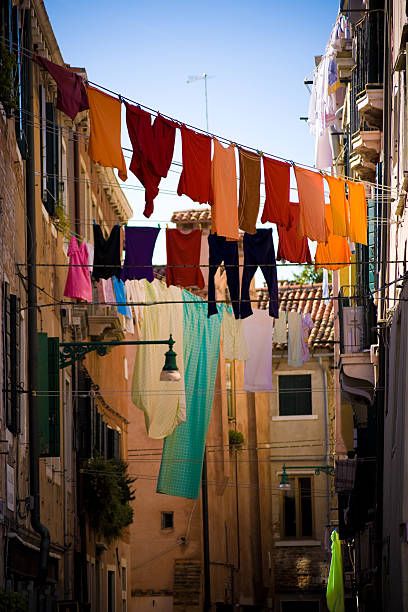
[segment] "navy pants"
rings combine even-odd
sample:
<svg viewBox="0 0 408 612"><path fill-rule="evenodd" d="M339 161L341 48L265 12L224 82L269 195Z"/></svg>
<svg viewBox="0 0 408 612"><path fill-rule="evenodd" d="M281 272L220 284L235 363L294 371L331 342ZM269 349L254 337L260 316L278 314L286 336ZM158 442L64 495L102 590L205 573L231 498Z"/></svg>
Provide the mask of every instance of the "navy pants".
<svg viewBox="0 0 408 612"><path fill-rule="evenodd" d="M228 287L233 310L236 319L239 319L239 274L238 243L235 241L227 241L225 237L218 236L215 234L208 235L209 251L209 265L208 288L208 317L217 313L217 306L215 302L215 287L214 276L219 266L223 261L226 268L226 274Z"/></svg>
<svg viewBox="0 0 408 612"><path fill-rule="evenodd" d="M255 234L251 234L245 233L243 238L244 264L241 295L240 314L241 318L246 318L253 314L249 295L251 281L259 265L266 281L269 293L269 313L271 317L278 318L279 315L277 273L274 247L272 233L272 229L258 229Z"/></svg>

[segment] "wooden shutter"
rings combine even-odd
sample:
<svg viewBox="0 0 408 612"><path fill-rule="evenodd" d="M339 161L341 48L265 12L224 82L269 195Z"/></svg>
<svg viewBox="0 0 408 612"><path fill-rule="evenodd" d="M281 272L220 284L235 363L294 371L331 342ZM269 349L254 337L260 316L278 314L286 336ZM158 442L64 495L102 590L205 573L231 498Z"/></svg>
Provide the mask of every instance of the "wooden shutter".
<svg viewBox="0 0 408 612"><path fill-rule="evenodd" d="M49 400L49 441L50 439L49 450L50 456L60 456L60 380L59 357L59 337L52 337L48 339L48 360Z"/></svg>

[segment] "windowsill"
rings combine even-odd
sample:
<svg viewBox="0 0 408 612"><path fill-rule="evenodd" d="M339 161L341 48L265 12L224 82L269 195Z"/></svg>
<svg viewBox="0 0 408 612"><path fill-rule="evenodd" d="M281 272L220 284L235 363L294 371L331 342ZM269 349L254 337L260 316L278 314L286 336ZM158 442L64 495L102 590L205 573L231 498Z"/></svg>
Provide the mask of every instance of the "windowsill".
<svg viewBox="0 0 408 612"><path fill-rule="evenodd" d="M304 540L300 539L298 540L283 540L275 541L275 547L314 547L321 546L321 542L317 540Z"/></svg>
<svg viewBox="0 0 408 612"><path fill-rule="evenodd" d="M298 415L276 416L272 416L272 421L284 421L303 420L316 420L318 419L318 415L314 414L310 415Z"/></svg>

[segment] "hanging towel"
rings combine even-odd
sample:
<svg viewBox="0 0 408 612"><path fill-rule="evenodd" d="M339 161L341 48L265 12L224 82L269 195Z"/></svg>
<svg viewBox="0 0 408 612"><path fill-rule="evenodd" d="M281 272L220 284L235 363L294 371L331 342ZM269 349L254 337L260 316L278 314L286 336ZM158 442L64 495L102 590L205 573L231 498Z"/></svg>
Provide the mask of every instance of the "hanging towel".
<svg viewBox="0 0 408 612"><path fill-rule="evenodd" d="M120 100L88 85L87 92L89 101L90 117L90 134L88 152L91 159L103 166L118 169L118 173L121 180L126 181L127 177L127 170L121 147L121 104Z"/></svg>
<svg viewBox="0 0 408 612"><path fill-rule="evenodd" d="M200 256L202 233L200 229L193 230L187 233L181 231L177 229L166 229L166 242L167 258L166 277L167 285L176 285L184 287L193 287L204 288L204 280L200 268Z"/></svg>
<svg viewBox="0 0 408 612"><path fill-rule="evenodd" d="M276 344L286 344L288 340L287 325L287 315L286 311L279 311L279 317L275 321L274 325L273 342Z"/></svg>
<svg viewBox="0 0 408 612"><path fill-rule="evenodd" d="M303 364L302 353L302 316L300 312L290 311L287 313L288 321L288 365L295 367L299 367Z"/></svg>
<svg viewBox="0 0 408 612"><path fill-rule="evenodd" d="M171 333L175 342L174 349L177 355L177 364L181 377L180 382L160 382L160 374L164 364L165 354L168 349L168 345L149 345L137 347L133 374L132 391L132 402L144 412L147 433L150 438L160 439L169 436L180 423L186 420L186 404L184 378L183 338L183 313L182 294L180 289L176 287L167 288L165 284L156 279L151 283L146 283L146 302L153 302L158 301L164 303L150 306L145 309L141 331L141 340L167 340Z"/></svg>
<svg viewBox="0 0 408 612"><path fill-rule="evenodd" d="M183 289L184 309L183 307L185 382L188 421L179 425L172 435L165 439L157 488L157 492L196 500L200 493L200 485L205 444L213 401L215 382L219 358L222 310L208 320L205 301Z"/></svg>
<svg viewBox="0 0 408 612"><path fill-rule="evenodd" d="M253 235L256 231L256 225L260 204L260 190L261 168L260 155L240 148L239 149L240 188L239 191L239 207L238 211L239 221L239 228L248 233Z"/></svg>
<svg viewBox="0 0 408 612"><path fill-rule="evenodd" d="M244 390L252 392L272 391L272 354L273 320L268 315L268 311L256 309L252 317L246 318L243 322L244 332L249 352L249 356L245 363L244 380Z"/></svg>
<svg viewBox="0 0 408 612"><path fill-rule="evenodd" d="M331 560L329 574L326 591L326 599L329 612L345 612L344 591L343 570L343 566L341 544L337 531L333 530L331 537L332 544L331 549Z"/></svg>
<svg viewBox="0 0 408 612"><path fill-rule="evenodd" d="M108 279L100 279L97 284L98 300L100 304L108 304L112 306L116 305L116 299L113 288L112 279L110 278Z"/></svg>
<svg viewBox="0 0 408 612"><path fill-rule="evenodd" d="M277 260L282 260L294 263L312 263L312 261L307 238L304 236L300 237L298 234L299 214L300 211L298 203L290 203L290 209L292 220L292 224L290 229L279 225L277 227L279 240L277 256Z"/></svg>
<svg viewBox="0 0 408 612"><path fill-rule="evenodd" d="M366 245L367 245L367 210L365 188L363 183L358 183L351 181L347 181L348 191L348 199L350 212L349 235L351 241Z"/></svg>
<svg viewBox="0 0 408 612"><path fill-rule="evenodd" d="M143 213L148 219L154 211L154 200L159 192L159 186L161 179L166 177L171 164L174 149L176 129L177 125L158 114L152 123L152 118L150 114L139 107L125 103L126 109L126 122L133 150L132 160L129 167L145 188L145 208Z"/></svg>
<svg viewBox="0 0 408 612"><path fill-rule="evenodd" d="M36 55L32 58L48 72L57 83L57 98L56 107L63 112L73 120L75 119L77 113L88 109L89 105L87 93L84 81L81 75L54 63L41 56Z"/></svg>
<svg viewBox="0 0 408 612"><path fill-rule="evenodd" d="M322 290L322 297L324 300L325 305L328 305L330 302L330 297L329 282L328 273L327 269L323 269Z"/></svg>
<svg viewBox="0 0 408 612"><path fill-rule="evenodd" d="M211 215L212 223L212 231L219 236L223 236L231 240L239 240L237 196L237 182L235 152L235 146L231 145L225 148L217 139L214 139L214 154L211 167L212 207Z"/></svg>
<svg viewBox="0 0 408 612"><path fill-rule="evenodd" d="M135 280L146 279L152 283L154 276L152 262L153 252L160 229L152 227L132 227L126 226L125 231L125 257L124 264L121 275L122 280Z"/></svg>
<svg viewBox="0 0 408 612"><path fill-rule="evenodd" d="M263 162L266 198L261 219L261 223L271 222L289 229L291 225L291 217L289 205L290 187L290 164L263 156Z"/></svg>
<svg viewBox="0 0 408 612"><path fill-rule="evenodd" d="M208 292L208 317L218 313L217 305L215 302L216 298L215 287L215 275L219 266L224 263L226 270L226 275L229 292L230 297L234 314L236 319L240 318L239 298L239 272L238 243L234 241L229 241L224 237L217 236L215 233L208 236L209 254L209 269Z"/></svg>
<svg viewBox="0 0 408 612"><path fill-rule="evenodd" d="M89 256L87 246L85 242L79 244L75 236L71 236L68 248L69 266L64 292L64 296L89 302L92 302L92 289L91 278L89 270Z"/></svg>
<svg viewBox="0 0 408 612"><path fill-rule="evenodd" d="M346 238L339 236L333 234L332 210L330 205L325 205L325 213L326 223L328 230L328 236L327 243L318 243L315 255L315 268L324 268L327 270L338 270L343 268L350 264L351 258L351 254L348 242Z"/></svg>
<svg viewBox="0 0 408 612"><path fill-rule="evenodd" d="M236 320L232 313L232 310L229 306L224 312L222 323L223 353L225 359L232 360L238 360L245 361L249 355L248 348L244 333L243 322L241 319Z"/></svg>
<svg viewBox="0 0 408 612"><path fill-rule="evenodd" d="M96 280L110 278L114 276L120 277L121 273L120 246L120 225L115 225L112 229L108 239L104 238L100 225L93 223L94 247L94 256L92 277Z"/></svg>
<svg viewBox="0 0 408 612"><path fill-rule="evenodd" d="M184 195L188 196L194 201L204 204L210 202L211 174L211 138L204 134L200 134L183 126L180 128L182 143L182 159L183 167L178 186L177 192L179 196Z"/></svg>
<svg viewBox="0 0 408 612"><path fill-rule="evenodd" d="M269 313L271 317L278 317L278 294L277 273L274 247L272 233L272 229L258 229L254 235L245 233L243 241L244 259L244 266L242 280L240 315L242 319L252 315L252 309L250 299L250 284L259 265L266 281L269 293Z"/></svg>
<svg viewBox="0 0 408 612"><path fill-rule="evenodd" d="M332 233L338 236L348 237L348 231L349 221L348 204L345 192L345 183L344 179L326 175L325 178L329 186L330 196L330 202L332 217Z"/></svg>
<svg viewBox="0 0 408 612"><path fill-rule="evenodd" d="M138 339L141 339L141 331L143 320L143 315L145 307L139 304L145 304L145 288L147 281L145 280L127 280L125 283L127 298L129 303L133 303L130 307L133 314L135 325L135 329Z"/></svg>
<svg viewBox="0 0 408 612"><path fill-rule="evenodd" d="M209 247L208 240L207 236L203 236L201 241L200 258L200 266L201 272L203 276L204 281L204 285L208 287L209 279L209 266L208 268L209 260Z"/></svg>
<svg viewBox="0 0 408 612"><path fill-rule="evenodd" d="M117 304L117 308L118 312L128 318L132 318L132 316L130 308L127 304L127 298L125 285L123 281L115 276L112 279L113 283L113 287Z"/></svg>
<svg viewBox="0 0 408 612"><path fill-rule="evenodd" d="M313 320L312 319L310 313L302 314L301 324L301 328L302 332L301 339L302 365L310 359L310 354L308 342L310 334L314 326Z"/></svg>
<svg viewBox="0 0 408 612"><path fill-rule="evenodd" d="M320 173L305 169L295 166L295 174L297 183L300 209L298 232L299 236L307 236L309 239L320 242L326 242L327 238L327 233L325 221L325 208L323 178Z"/></svg>

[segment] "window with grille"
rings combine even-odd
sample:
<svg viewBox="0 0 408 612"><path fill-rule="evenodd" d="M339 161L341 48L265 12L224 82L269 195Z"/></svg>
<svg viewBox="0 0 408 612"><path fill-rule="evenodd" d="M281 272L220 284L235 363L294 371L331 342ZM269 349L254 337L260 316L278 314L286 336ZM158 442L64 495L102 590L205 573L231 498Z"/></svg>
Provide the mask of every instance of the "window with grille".
<svg viewBox="0 0 408 612"><path fill-rule="evenodd" d="M300 375L278 375L279 397L279 416L312 415L312 399L311 374L302 374Z"/></svg>

